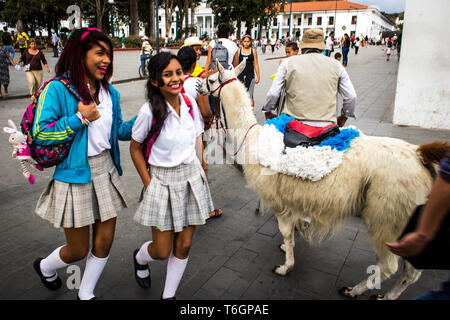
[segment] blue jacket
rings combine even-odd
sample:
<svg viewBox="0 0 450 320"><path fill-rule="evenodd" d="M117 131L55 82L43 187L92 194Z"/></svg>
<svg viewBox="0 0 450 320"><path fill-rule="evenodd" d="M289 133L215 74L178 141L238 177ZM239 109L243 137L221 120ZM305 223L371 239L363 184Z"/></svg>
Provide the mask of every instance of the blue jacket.
<svg viewBox="0 0 450 320"><path fill-rule="evenodd" d="M60 144L73 138L73 142L68 155L61 163L56 166L53 178L60 181L70 183L90 183L91 179L91 174L87 156L88 148L88 133L87 126L82 124L76 114L78 107L78 101L60 81L52 81L44 88L39 97L36 109L32 131L36 144L45 145ZM122 116L120 104L120 93L109 83L109 90L113 107L113 120L111 128L110 141L111 148L110 150L113 162L118 171L119 175L122 175L122 170L120 164L120 154L118 140L129 141L131 138L132 128L137 115L132 120L125 122L122 120ZM56 123L49 127L46 126L55 122Z"/></svg>

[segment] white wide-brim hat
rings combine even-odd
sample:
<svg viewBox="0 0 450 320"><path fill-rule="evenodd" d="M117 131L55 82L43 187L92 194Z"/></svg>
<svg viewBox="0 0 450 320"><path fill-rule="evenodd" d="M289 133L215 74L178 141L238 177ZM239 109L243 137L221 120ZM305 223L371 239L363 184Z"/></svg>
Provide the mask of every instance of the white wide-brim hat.
<svg viewBox="0 0 450 320"><path fill-rule="evenodd" d="M198 38L200 37L188 37L190 38L186 38L182 47L191 46L195 46L197 45L202 46L203 44L203 42Z"/></svg>

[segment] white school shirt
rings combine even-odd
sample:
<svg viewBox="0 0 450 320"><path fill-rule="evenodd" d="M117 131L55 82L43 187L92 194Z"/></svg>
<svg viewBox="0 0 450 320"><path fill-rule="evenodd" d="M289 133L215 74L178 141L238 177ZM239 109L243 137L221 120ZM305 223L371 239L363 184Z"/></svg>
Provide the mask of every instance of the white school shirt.
<svg viewBox="0 0 450 320"><path fill-rule="evenodd" d="M196 156L195 143L198 136L203 132L202 125L202 117L196 102L192 97L186 94L192 104L194 120L189 114L189 110L183 98L180 93L179 97L180 101L180 117L170 104L166 102L168 110L168 115L163 125L159 135L152 147L150 156L148 162L151 166L168 167L174 167L183 164L187 164L192 162ZM143 143L151 128L153 119L153 115L150 108L150 103L147 102L140 108L138 116L132 129L132 139L140 143Z"/></svg>
<svg viewBox="0 0 450 320"><path fill-rule="evenodd" d="M88 157L99 155L102 151L111 149L110 141L110 137L112 122L112 101L109 92L100 85L99 98L100 104L96 106L101 118L91 122L88 126Z"/></svg>

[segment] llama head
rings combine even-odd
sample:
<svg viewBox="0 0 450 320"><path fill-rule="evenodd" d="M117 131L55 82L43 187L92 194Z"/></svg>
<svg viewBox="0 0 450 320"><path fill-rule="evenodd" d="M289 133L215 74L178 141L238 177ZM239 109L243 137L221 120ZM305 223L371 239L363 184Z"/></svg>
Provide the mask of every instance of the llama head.
<svg viewBox="0 0 450 320"><path fill-rule="evenodd" d="M217 97L219 90L218 90L222 83L223 83L238 76L244 69L246 64L246 57L237 67L230 70L226 70L219 62L216 58L217 72L209 76L201 81L198 88L198 92L202 95L211 95Z"/></svg>

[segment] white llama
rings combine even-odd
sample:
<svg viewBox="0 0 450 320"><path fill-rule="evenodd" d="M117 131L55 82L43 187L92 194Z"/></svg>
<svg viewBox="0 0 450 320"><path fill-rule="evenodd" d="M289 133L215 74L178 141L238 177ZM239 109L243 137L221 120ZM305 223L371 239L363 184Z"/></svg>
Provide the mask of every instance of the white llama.
<svg viewBox="0 0 450 320"><path fill-rule="evenodd" d="M300 226L303 219L309 217L311 221L306 233L307 240L322 239L347 217L359 214L367 226L369 235L373 243L376 256L376 263L381 273L381 282L397 272L399 257L393 254L387 249L385 242L394 242L399 237L415 207L424 202L432 184L432 176L423 164L422 157L427 151L426 145L418 147L401 140L387 137L377 137L362 135L351 143L351 148L347 150L341 165L319 181L313 182L281 173L266 174L268 169L258 164L249 146L255 146L261 126L255 125L247 134L247 129L257 122L252 110L249 97L243 83L231 80L242 71L245 65L245 60L235 70L226 70L218 63L218 72L202 80L199 90L201 94L211 94L220 98L226 114L229 129L244 129L241 136L237 135L238 145L245 139L242 151L247 153L245 157L248 163L243 165L245 178L251 188L257 192L264 206L271 208L277 217L279 229L284 241L280 248L285 252L285 263L273 269L277 275L286 275L294 266L294 228ZM396 299L411 284L419 279L421 271L415 269L405 259L402 275L392 289L384 295L377 295L377 299ZM353 287L340 289L340 294L354 298L367 290L368 278ZM442 149L447 149L449 144L441 143Z"/></svg>

